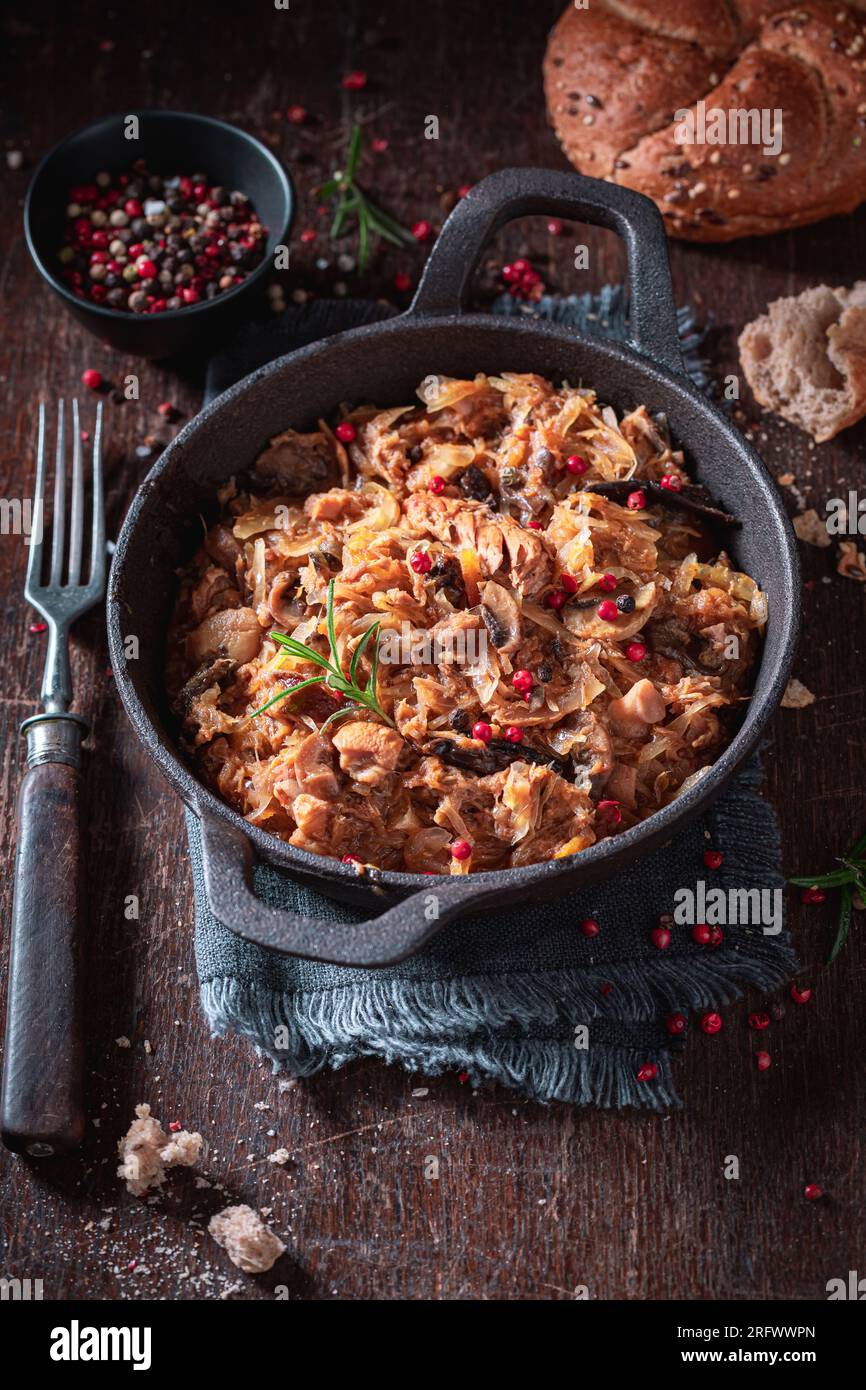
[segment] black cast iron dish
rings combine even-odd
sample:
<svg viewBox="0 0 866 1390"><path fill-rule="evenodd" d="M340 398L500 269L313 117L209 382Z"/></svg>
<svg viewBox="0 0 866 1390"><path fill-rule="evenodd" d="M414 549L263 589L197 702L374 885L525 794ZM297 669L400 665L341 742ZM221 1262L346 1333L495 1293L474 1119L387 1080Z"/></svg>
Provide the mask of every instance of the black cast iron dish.
<svg viewBox="0 0 866 1390"><path fill-rule="evenodd" d="M634 192L572 174L508 169L485 179L456 207L440 235L410 310L396 319L356 329L278 359L223 394L182 431L153 468L133 501L115 551L108 596L109 639L115 676L127 713L146 748L176 791L200 819L207 895L213 915L238 935L288 954L340 963L381 966L408 956L445 923L466 912L558 896L624 869L674 833L717 796L753 748L785 689L799 625L799 574L791 529L761 460L683 374L663 228L654 204ZM405 404L425 377L435 372L457 377L506 371L536 372L554 381L586 382L619 410L641 403L667 414L672 432L713 497L743 522L732 543L738 562L769 594L769 624L753 695L741 728L715 764L696 785L650 819L571 858L512 869L444 879L377 871L358 879L353 867L300 850L250 824L197 781L178 755L162 687L165 633L176 590L175 569L188 558L202 531L196 519L228 477L252 463L270 438L290 425L301 429L332 413L338 402ZM627 243L634 348L604 342L543 321L461 313L467 288L485 242L507 220L538 212L615 228ZM355 926L310 919L262 904L251 889L254 855L337 899L366 905L374 919ZM140 659L126 662L123 641L128 633L139 637Z"/></svg>
<svg viewBox="0 0 866 1390"><path fill-rule="evenodd" d="M275 246L286 244L296 204L291 180L282 165L264 145L242 130L212 118L189 113L145 110L137 113L139 139L126 139L128 115L111 115L68 136L45 156L35 171L25 200L24 223L27 246L40 274L81 323L109 345L121 351L161 359L205 341L210 345L249 313L251 298L260 292L273 263ZM58 275L57 252L62 245L69 186L91 182L99 170L122 174L138 158L144 159L153 173L173 174L202 169L214 182L247 193L268 232L265 257L240 285L210 301L155 315L137 315L76 298Z"/></svg>

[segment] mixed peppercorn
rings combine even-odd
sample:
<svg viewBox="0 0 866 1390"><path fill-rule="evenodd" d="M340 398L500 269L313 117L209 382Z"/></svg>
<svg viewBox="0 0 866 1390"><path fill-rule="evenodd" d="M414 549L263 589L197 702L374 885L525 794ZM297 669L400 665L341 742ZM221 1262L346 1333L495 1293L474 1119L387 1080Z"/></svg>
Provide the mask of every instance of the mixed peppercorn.
<svg viewBox="0 0 866 1390"><path fill-rule="evenodd" d="M72 186L66 210L65 243L59 253L62 277L76 297L120 311L143 314L177 310L212 299L240 284L264 258L267 234L246 194L212 184L204 173L180 174L169 177L150 173L142 160L136 162L127 174L98 173L92 183Z"/></svg>

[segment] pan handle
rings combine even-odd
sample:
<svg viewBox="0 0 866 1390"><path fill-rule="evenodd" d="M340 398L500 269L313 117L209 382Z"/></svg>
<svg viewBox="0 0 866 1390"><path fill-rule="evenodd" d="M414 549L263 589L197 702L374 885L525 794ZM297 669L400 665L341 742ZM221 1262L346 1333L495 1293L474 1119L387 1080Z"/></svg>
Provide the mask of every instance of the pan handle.
<svg viewBox="0 0 866 1390"><path fill-rule="evenodd" d="M471 904L478 909L497 896L495 888L482 888L464 878L458 880L436 876L423 888L364 923L347 923L312 917L266 904L256 896L253 881L254 854L249 839L241 830L202 809L200 818L204 881L208 909L222 925L246 939L280 953L333 964L372 967L392 965L417 951L429 938Z"/></svg>
<svg viewBox="0 0 866 1390"><path fill-rule="evenodd" d="M465 309L470 283L485 244L506 222L531 214L555 215L613 229L625 240L630 288L630 331L636 350L678 375L684 375L663 221L653 201L634 190L576 174L537 169L504 169L483 179L457 204L444 225L430 257L409 311L409 315L458 315Z"/></svg>

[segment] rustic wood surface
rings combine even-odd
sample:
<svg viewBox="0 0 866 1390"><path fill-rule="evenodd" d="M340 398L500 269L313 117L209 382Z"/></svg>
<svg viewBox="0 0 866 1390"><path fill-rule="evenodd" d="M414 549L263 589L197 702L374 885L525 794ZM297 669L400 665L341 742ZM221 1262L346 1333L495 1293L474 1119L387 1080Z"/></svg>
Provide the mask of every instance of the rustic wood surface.
<svg viewBox="0 0 866 1390"><path fill-rule="evenodd" d="M864 982L866 955L862 913L838 963L822 968L833 929L833 909L792 907L792 926L815 997L771 1025L772 1070L756 1072L746 1016L756 997L729 1011L720 1037L694 1036L676 1074L686 1107L666 1117L538 1107L499 1089L474 1094L454 1077L429 1080L371 1062L286 1088L237 1040L211 1040L199 1012L192 951L191 890L180 807L150 765L114 696L101 617L93 614L75 633L74 674L78 707L92 718L97 735L86 765L85 846L90 914L87 981L88 1133L81 1156L41 1166L4 1154L0 1160L0 1275L43 1278L46 1298L270 1297L276 1284L302 1299L568 1299L580 1284L596 1299L823 1299L827 1280L863 1266ZM106 112L165 106L217 114L265 137L293 170L301 195L290 285L330 293L341 277L351 292L391 297L397 270L418 274L424 251L387 251L365 281L313 263L333 256L311 190L336 162L353 112L390 148L365 158L365 181L404 223L426 216L439 224L456 189L505 164L566 167L544 118L539 69L546 31L560 4L294 3L285 11L263 1L230 12L154 3L109 19L101 5L41 6L4 24L2 146L25 156L22 169L3 168L0 336L2 496L27 496L33 478L37 402L77 390L82 369L95 366L115 384L130 370L141 374L141 401L107 405L109 533L113 533L150 462L135 451L172 434L155 405L169 399L189 418L200 399L199 377L116 356L78 328L34 273L21 232L21 205L33 162L66 132ZM781 711L774 722L769 790L781 818L788 871L824 870L865 825L864 586L835 574L836 550L805 548L805 632L796 672L819 697L809 709ZM710 344L716 372L734 371L736 331L778 294L857 278L866 254L866 211L791 234L710 249L671 247L677 294L715 322ZM44 647L21 596L26 553L19 537L2 536L2 575L2 916L5 953L15 835L13 806L22 766L18 722L34 710ZM154 1206L127 1197L115 1176L117 1140L144 1099L166 1123L177 1118L206 1136L208 1189L180 1172ZM793 473L808 506L863 485L864 428L816 450L798 431L762 421L746 402L756 440L773 474ZM590 232L591 270L572 270L574 236L551 236L541 218L509 230L489 251L492 259L529 252L554 289L592 288L622 275L621 250L610 234ZM269 1277L242 1277L203 1232L227 1195L271 1211L290 1249ZM343 91L340 76L354 68L371 75L363 93ZM283 114L292 102L309 108L309 124L295 128ZM140 895L141 921L124 920L125 895ZM821 1183L827 1197L810 1205L802 1196L805 1182ZM423 139L424 117L439 116L439 140ZM739 1156L740 1180L722 1176L726 1155ZM424 1179L425 1156L439 1157L439 1181ZM280 1145L292 1154L283 1168L265 1158ZM305 226L320 232L312 246L297 242Z"/></svg>

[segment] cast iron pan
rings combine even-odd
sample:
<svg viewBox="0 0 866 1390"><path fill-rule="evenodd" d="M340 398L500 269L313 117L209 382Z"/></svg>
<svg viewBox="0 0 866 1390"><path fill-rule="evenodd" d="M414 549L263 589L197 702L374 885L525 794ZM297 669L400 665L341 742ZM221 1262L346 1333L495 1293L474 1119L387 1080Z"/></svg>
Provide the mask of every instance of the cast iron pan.
<svg viewBox="0 0 866 1390"><path fill-rule="evenodd" d="M135 496L116 547L108 595L109 646L120 695L137 734L176 792L201 820L206 892L214 917L243 937L293 956L365 966L392 964L417 950L432 934L461 913L557 897L626 869L696 816L721 791L754 747L785 688L797 636L800 585L791 528L761 460L683 374L662 220L653 203L635 192L573 174L523 169L502 171L480 182L458 205L444 226L410 310L396 319L352 330L282 357L243 380L203 410L168 447ZM619 411L641 403L668 416L672 434L710 494L742 523L729 541L737 561L769 594L769 623L754 691L739 732L701 781L647 821L567 859L450 879L375 870L359 880L351 866L302 851L250 824L198 781L180 757L163 687L165 633L176 593L176 569L188 560L202 533L198 514L212 506L216 491L231 475L251 465L271 437L288 427L305 428L343 403L408 404L419 382L434 372L456 377L511 370L590 384ZM469 282L487 238L511 218L542 213L611 227L623 237L628 252L633 347L606 342L545 321L463 313ZM308 918L263 904L253 893L252 869L256 856L336 899L366 905L372 919L352 926ZM138 636L140 657L126 661L125 636Z"/></svg>

